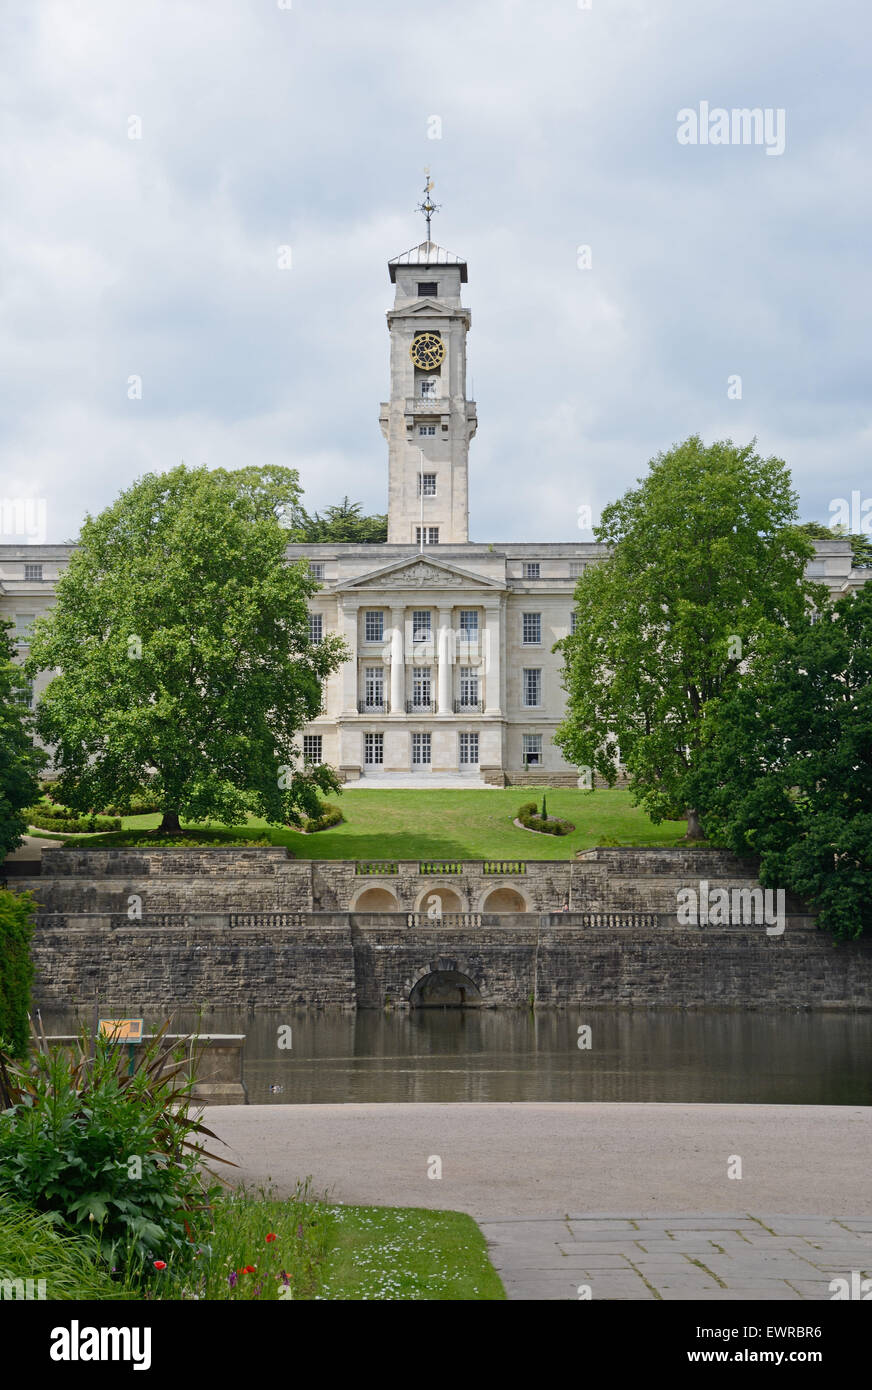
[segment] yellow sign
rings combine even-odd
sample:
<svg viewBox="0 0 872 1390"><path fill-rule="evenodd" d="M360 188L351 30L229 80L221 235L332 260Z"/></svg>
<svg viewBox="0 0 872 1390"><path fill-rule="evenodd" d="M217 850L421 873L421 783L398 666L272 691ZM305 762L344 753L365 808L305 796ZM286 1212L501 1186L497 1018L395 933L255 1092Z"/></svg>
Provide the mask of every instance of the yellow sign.
<svg viewBox="0 0 872 1390"><path fill-rule="evenodd" d="M109 1037L114 1041L137 1042L142 1041L143 1026L144 1022L143 1018L129 1019L99 1019L99 1035Z"/></svg>

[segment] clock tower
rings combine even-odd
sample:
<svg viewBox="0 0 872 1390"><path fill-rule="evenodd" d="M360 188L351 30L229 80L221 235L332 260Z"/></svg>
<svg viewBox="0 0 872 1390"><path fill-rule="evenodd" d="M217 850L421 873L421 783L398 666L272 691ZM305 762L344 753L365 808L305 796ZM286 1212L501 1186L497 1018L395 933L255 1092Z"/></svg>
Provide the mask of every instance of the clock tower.
<svg viewBox="0 0 872 1390"><path fill-rule="evenodd" d="M468 542L468 445L477 428L475 404L466 397L466 337L470 324L470 311L461 304L461 284L467 281L467 263L429 240L429 214L427 240L389 261L389 275L396 288L394 306L387 314L390 342L390 400L380 407L380 426L388 442L389 464L388 543L413 544L422 548ZM429 201L421 210L436 211Z"/></svg>

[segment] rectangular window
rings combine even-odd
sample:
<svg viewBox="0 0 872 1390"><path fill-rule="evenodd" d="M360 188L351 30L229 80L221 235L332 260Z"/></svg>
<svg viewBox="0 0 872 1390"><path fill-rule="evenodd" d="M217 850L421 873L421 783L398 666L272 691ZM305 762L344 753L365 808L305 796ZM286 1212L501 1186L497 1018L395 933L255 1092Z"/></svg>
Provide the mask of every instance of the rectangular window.
<svg viewBox="0 0 872 1390"><path fill-rule="evenodd" d="M428 379L422 379L420 385L421 387L420 394L422 398L433 399L437 399L438 380L433 377Z"/></svg>
<svg viewBox="0 0 872 1390"><path fill-rule="evenodd" d="M523 668L522 704L526 707L537 707L541 705L541 668Z"/></svg>
<svg viewBox="0 0 872 1390"><path fill-rule="evenodd" d="M13 642L19 645L25 645L29 643L31 628L37 614L31 613L17 614L14 617Z"/></svg>
<svg viewBox="0 0 872 1390"><path fill-rule="evenodd" d="M477 733L460 733L459 738L459 762L461 766L479 765L479 737Z"/></svg>
<svg viewBox="0 0 872 1390"><path fill-rule="evenodd" d="M419 436L435 436L436 432L436 425L421 425L419 428Z"/></svg>
<svg viewBox="0 0 872 1390"><path fill-rule="evenodd" d="M369 708L380 708L384 701L384 666L366 666L364 670L364 681L365 705Z"/></svg>
<svg viewBox="0 0 872 1390"><path fill-rule="evenodd" d="M429 707L431 700L431 667L413 667L412 696L413 707Z"/></svg>
<svg viewBox="0 0 872 1390"><path fill-rule="evenodd" d="M522 639L524 645L541 644L541 613L524 613L523 616Z"/></svg>
<svg viewBox="0 0 872 1390"><path fill-rule="evenodd" d="M431 622L431 610L414 610L412 617L412 622L413 642L430 641L432 633Z"/></svg>
<svg viewBox="0 0 872 1390"><path fill-rule="evenodd" d="M303 752L304 762L311 765L320 764L322 761L322 737L320 734L316 735L307 734L303 736Z"/></svg>
<svg viewBox="0 0 872 1390"><path fill-rule="evenodd" d="M569 562L569 578L578 578L582 573L584 569L584 562Z"/></svg>
<svg viewBox="0 0 872 1390"><path fill-rule="evenodd" d="M471 641L476 640L478 636L479 626L479 614L477 610L460 610L459 618L461 639Z"/></svg>
<svg viewBox="0 0 872 1390"><path fill-rule="evenodd" d="M538 734L522 734L523 748L523 758L525 765L530 766L542 764L542 736Z"/></svg>
<svg viewBox="0 0 872 1390"><path fill-rule="evenodd" d="M43 567L41 563L25 563L24 568L24 575L25 581L43 581Z"/></svg>
<svg viewBox="0 0 872 1390"><path fill-rule="evenodd" d="M419 297L438 297L438 282L418 282L417 289Z"/></svg>
<svg viewBox="0 0 872 1390"><path fill-rule="evenodd" d="M479 699L479 689L478 670L468 667L460 667L460 703L462 707L477 706Z"/></svg>
<svg viewBox="0 0 872 1390"><path fill-rule="evenodd" d="M575 635L577 630L577 613L574 609L570 616L570 635Z"/></svg>
<svg viewBox="0 0 872 1390"><path fill-rule="evenodd" d="M540 578L540 562L523 562L523 577L527 579L536 579Z"/></svg>
<svg viewBox="0 0 872 1390"><path fill-rule="evenodd" d="M439 543L439 527L424 527L424 545L434 545ZM415 544L421 544L421 527L415 527Z"/></svg>
<svg viewBox="0 0 872 1390"><path fill-rule="evenodd" d="M309 562L309 573L311 578L319 581L323 581L325 568L324 562Z"/></svg>
<svg viewBox="0 0 872 1390"><path fill-rule="evenodd" d="M365 622L364 627L365 639L367 642L376 641L382 641L384 633L384 615L382 611L378 610L370 610L365 612Z"/></svg>
<svg viewBox="0 0 872 1390"><path fill-rule="evenodd" d="M370 766L383 764L383 751L384 735L380 733L365 733L364 738L364 764Z"/></svg>
<svg viewBox="0 0 872 1390"><path fill-rule="evenodd" d="M425 497L436 496L436 473L424 473L418 475L418 496L422 496L422 482L423 484L423 494Z"/></svg>
<svg viewBox="0 0 872 1390"><path fill-rule="evenodd" d="M309 640L313 643L318 643L322 641L323 637L323 615L310 613L308 621L309 623Z"/></svg>
<svg viewBox="0 0 872 1390"><path fill-rule="evenodd" d="M431 735L427 733L412 733L412 766L429 765L431 761Z"/></svg>

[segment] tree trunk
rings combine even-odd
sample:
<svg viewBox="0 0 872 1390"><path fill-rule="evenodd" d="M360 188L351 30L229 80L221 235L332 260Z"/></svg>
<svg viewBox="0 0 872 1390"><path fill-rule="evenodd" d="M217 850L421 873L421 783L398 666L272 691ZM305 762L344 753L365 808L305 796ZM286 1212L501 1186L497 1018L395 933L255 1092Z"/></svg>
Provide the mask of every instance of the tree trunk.
<svg viewBox="0 0 872 1390"><path fill-rule="evenodd" d="M703 831L699 815L696 809L688 809L686 813L687 819L687 839L699 839L703 838Z"/></svg>
<svg viewBox="0 0 872 1390"><path fill-rule="evenodd" d="M178 813L174 811L164 811L162 820L158 830L163 833L178 833L181 829L179 821Z"/></svg>

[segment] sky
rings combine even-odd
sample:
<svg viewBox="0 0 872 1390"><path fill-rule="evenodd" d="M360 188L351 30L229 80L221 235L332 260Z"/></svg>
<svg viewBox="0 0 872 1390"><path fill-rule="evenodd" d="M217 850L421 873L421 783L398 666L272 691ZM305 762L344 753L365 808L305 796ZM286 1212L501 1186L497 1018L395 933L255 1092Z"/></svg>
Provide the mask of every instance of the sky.
<svg viewBox="0 0 872 1390"><path fill-rule="evenodd" d="M98 512L141 475L185 464L230 468L269 463L297 468L308 511L351 497L371 513L387 510L387 454L377 417L388 390L388 259L424 239L419 203L427 165L435 184L434 241L468 260L469 366L480 425L470 450L470 539L481 541L584 541L578 507L598 511L641 478L651 457L691 434L748 442L789 463L804 519L830 520L836 498L872 497L870 383L870 9L862 0L450 0L151 0L147 3L6 0L0 15L0 498L45 498L48 542L73 541L85 514ZM761 108L785 138L757 143L701 143L707 109ZM699 124L697 144L680 140L689 128L687 110Z"/></svg>

